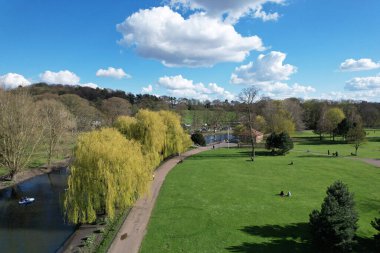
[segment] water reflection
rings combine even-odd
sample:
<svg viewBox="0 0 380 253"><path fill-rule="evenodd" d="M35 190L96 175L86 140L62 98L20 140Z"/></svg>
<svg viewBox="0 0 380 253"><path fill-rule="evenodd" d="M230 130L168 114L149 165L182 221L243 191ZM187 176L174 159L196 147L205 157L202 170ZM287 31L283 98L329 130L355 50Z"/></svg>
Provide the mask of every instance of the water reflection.
<svg viewBox="0 0 380 253"><path fill-rule="evenodd" d="M71 225L65 224L61 206L64 190L67 186L67 176L66 169L61 169L48 174L41 175L19 184L15 186L0 190L0 252L55 252L60 246L73 232L75 227ZM26 205L19 205L18 201L22 196L33 197L36 199L33 203Z"/></svg>

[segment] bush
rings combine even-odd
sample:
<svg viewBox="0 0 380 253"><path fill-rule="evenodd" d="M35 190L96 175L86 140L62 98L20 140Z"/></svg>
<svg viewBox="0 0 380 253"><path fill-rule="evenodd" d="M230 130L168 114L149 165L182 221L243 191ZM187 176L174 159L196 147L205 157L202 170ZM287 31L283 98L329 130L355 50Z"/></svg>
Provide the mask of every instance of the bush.
<svg viewBox="0 0 380 253"><path fill-rule="evenodd" d="M194 143L199 145L204 146L206 145L206 142L203 135L198 131L196 132L191 135L191 139Z"/></svg>
<svg viewBox="0 0 380 253"><path fill-rule="evenodd" d="M375 218L371 223L372 227L376 229L379 232L373 237L375 238L377 247L379 247L380 249L380 218Z"/></svg>
<svg viewBox="0 0 380 253"><path fill-rule="evenodd" d="M352 250L352 246L356 243L354 239L355 233L358 227L357 225L358 215L355 209L355 205L353 195L348 191L348 187L340 181L337 181L326 190L327 195L321 207L321 211L313 210L309 217L310 217L310 226L314 241L318 245L331 249L334 251L348 251Z"/></svg>
<svg viewBox="0 0 380 253"><path fill-rule="evenodd" d="M266 149L270 150L271 149L272 149L272 153L284 154L290 151L294 147L293 142L289 136L286 132L283 132L279 134L277 134L273 132L267 137L266 142Z"/></svg>

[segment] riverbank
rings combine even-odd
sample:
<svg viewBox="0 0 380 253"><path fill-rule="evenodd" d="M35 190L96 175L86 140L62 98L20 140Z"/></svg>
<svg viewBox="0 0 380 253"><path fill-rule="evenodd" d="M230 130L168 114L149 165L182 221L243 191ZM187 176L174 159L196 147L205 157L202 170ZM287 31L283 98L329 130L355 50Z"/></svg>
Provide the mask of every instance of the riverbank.
<svg viewBox="0 0 380 253"><path fill-rule="evenodd" d="M30 179L37 176L48 173L56 169L57 169L68 166L70 162L70 158L66 158L66 159L52 163L50 166L45 165L37 168L30 169L26 169L18 173L14 176L13 180L9 181L0 181L0 190L20 183Z"/></svg>

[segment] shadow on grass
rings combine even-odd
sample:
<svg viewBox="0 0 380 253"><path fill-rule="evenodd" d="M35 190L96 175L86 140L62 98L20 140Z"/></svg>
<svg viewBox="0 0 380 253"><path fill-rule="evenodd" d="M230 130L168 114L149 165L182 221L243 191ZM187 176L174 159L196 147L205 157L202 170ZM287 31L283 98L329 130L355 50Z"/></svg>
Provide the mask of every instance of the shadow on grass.
<svg viewBox="0 0 380 253"><path fill-rule="evenodd" d="M231 252L240 252L244 253L255 252L281 253L285 252L296 253L306 252L308 253L327 252L324 250L322 251L313 244L308 223L294 223L283 226L276 225L254 226L246 226L239 230L241 231L254 236L271 239L269 242L257 243L244 242L240 245L232 246L225 248ZM377 252L375 246L375 241L370 238L365 238L357 237L358 244L354 248L354 252L364 252L373 253Z"/></svg>
<svg viewBox="0 0 380 253"><path fill-rule="evenodd" d="M295 223L290 225L282 226L276 225L254 226L248 226L241 229L241 231L251 235L266 238L273 238L270 242L257 243L253 243L245 242L240 245L227 247L226 249L232 252L268 252L272 253L289 252L308 252L312 253L318 251L314 249L309 236L309 225L306 223Z"/></svg>

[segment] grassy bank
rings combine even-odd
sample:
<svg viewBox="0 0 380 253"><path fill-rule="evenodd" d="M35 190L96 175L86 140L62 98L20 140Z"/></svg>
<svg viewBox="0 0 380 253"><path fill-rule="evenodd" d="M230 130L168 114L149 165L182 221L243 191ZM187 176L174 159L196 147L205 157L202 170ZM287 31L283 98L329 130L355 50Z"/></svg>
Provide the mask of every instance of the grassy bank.
<svg viewBox="0 0 380 253"><path fill-rule="evenodd" d="M159 196L150 221L147 234L143 242L141 252L293 252L317 252L311 243L308 223L309 213L314 209L319 209L325 195L326 188L336 180L343 180L355 195L356 206L360 216L358 233L359 239L358 252L373 252L371 237L375 232L369 222L377 216L380 209L380 197L378 193L378 183L380 179L380 169L362 162L340 157L336 158L304 152L293 152L287 156L271 157L267 151L259 150L257 160L253 163L249 161L246 149L224 149L209 151L189 158L183 163L175 167L168 175ZM290 190L294 195L290 198L282 198L277 195L282 190L286 192ZM291 160L295 165L288 165ZM327 149L320 144L321 149Z"/></svg>

